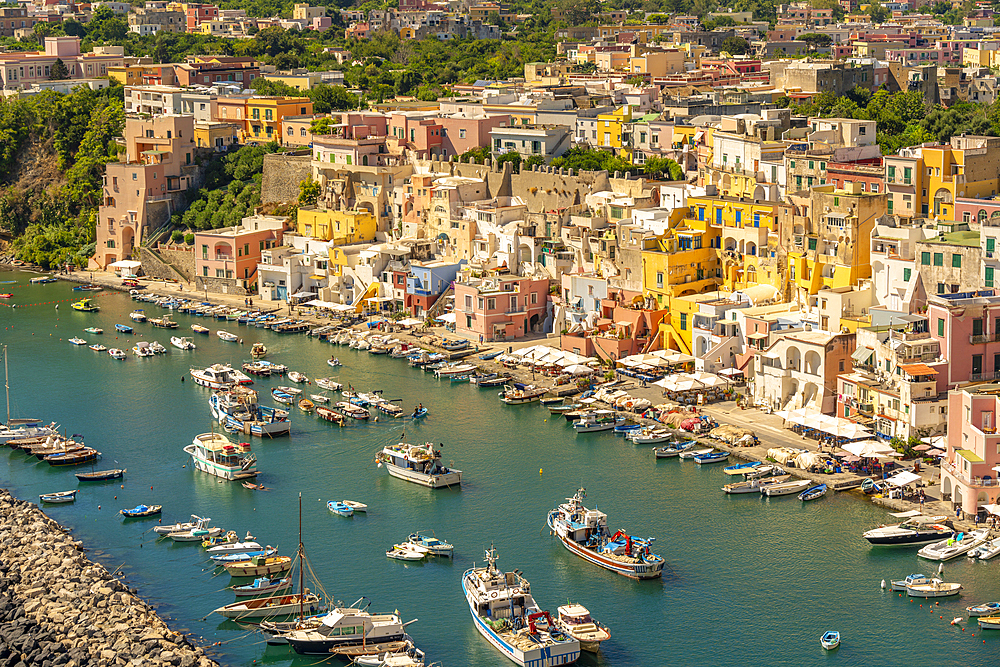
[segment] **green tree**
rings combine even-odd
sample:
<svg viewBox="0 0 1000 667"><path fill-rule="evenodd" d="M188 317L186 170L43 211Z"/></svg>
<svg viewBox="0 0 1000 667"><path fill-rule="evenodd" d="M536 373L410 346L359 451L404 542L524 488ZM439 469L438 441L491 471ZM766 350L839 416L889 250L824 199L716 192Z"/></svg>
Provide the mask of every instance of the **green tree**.
<svg viewBox="0 0 1000 667"><path fill-rule="evenodd" d="M300 182L300 193L298 199L299 205L304 206L311 206L316 204L321 193L320 184L310 177Z"/></svg>
<svg viewBox="0 0 1000 667"><path fill-rule="evenodd" d="M720 47L721 51L726 52L732 55L746 55L750 50L750 45L744 38L737 36L728 36L722 43Z"/></svg>
<svg viewBox="0 0 1000 667"><path fill-rule="evenodd" d="M574 26L582 25L595 19L601 13L601 6L599 0L562 0L557 5L563 12L566 20L569 25Z"/></svg>
<svg viewBox="0 0 1000 667"><path fill-rule="evenodd" d="M69 70L61 58L57 58L50 69L50 80L63 80L69 78Z"/></svg>
<svg viewBox="0 0 1000 667"><path fill-rule="evenodd" d="M331 134L333 122L331 118L327 116L313 119L310 124L310 133L315 136L318 136Z"/></svg>
<svg viewBox="0 0 1000 667"><path fill-rule="evenodd" d="M889 12L881 5L874 2L870 5L868 14L874 24L881 24L888 20L889 16Z"/></svg>
<svg viewBox="0 0 1000 667"><path fill-rule="evenodd" d="M321 84L310 90L310 96L313 102L313 109L315 113L328 113L332 111L346 111L358 108L359 102L358 97L348 92L344 86L332 86Z"/></svg>
<svg viewBox="0 0 1000 667"><path fill-rule="evenodd" d="M814 33L806 33L794 38L797 40L806 42L813 50L817 47L827 47L832 43L832 39L828 34Z"/></svg>
<svg viewBox="0 0 1000 667"><path fill-rule="evenodd" d="M678 163L673 160L668 158L651 157L646 159L643 168L645 174L654 179L676 181L685 179L683 170Z"/></svg>
<svg viewBox="0 0 1000 667"><path fill-rule="evenodd" d="M461 154L459 157L459 162L467 162L471 161L482 165L490 156L490 150L486 147L476 147Z"/></svg>

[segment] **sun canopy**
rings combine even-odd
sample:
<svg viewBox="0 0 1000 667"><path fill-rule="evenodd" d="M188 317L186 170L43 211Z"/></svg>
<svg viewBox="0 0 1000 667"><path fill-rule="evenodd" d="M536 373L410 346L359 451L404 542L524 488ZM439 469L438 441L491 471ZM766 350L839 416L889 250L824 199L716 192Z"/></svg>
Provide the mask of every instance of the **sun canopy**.
<svg viewBox="0 0 1000 667"><path fill-rule="evenodd" d="M980 506L980 508L985 510L991 514L1000 515L1000 504L989 504Z"/></svg>
<svg viewBox="0 0 1000 667"><path fill-rule="evenodd" d="M344 304L339 304L316 299L315 299L302 304L308 306L312 306L320 308L331 309L335 309ZM349 308L353 310L353 307L347 307Z"/></svg>
<svg viewBox="0 0 1000 667"><path fill-rule="evenodd" d="M413 318L404 318L396 323L402 326L414 326L422 324L421 320Z"/></svg>
<svg viewBox="0 0 1000 667"><path fill-rule="evenodd" d="M450 323L456 323L456 313L452 312L451 313L447 313L435 319L443 322Z"/></svg>
<svg viewBox="0 0 1000 667"><path fill-rule="evenodd" d="M847 443L842 445L842 449L860 457L866 458L885 457L895 453L892 447L876 440L867 440L863 441Z"/></svg>
<svg viewBox="0 0 1000 667"><path fill-rule="evenodd" d="M579 364L574 364L564 368L562 372L572 375L585 375L593 372L593 369L587 366Z"/></svg>
<svg viewBox="0 0 1000 667"><path fill-rule="evenodd" d="M317 296L317 293L312 291L301 291L290 295L294 298L302 298L312 296Z"/></svg>
<svg viewBox="0 0 1000 667"><path fill-rule="evenodd" d="M133 260L120 260L122 261L115 262L109 265L109 268L117 268L128 269L137 268L141 266L141 262Z"/></svg>
<svg viewBox="0 0 1000 667"><path fill-rule="evenodd" d="M914 473L909 471L902 471L887 479L890 484L897 487L902 487L916 482L921 479L920 475Z"/></svg>

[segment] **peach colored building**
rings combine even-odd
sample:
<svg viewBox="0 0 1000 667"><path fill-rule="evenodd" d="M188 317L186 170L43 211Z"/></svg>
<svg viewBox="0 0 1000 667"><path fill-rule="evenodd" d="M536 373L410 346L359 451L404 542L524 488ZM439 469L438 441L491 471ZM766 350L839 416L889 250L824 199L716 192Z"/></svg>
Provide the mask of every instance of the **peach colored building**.
<svg viewBox="0 0 1000 667"><path fill-rule="evenodd" d="M198 289L234 294L247 294L256 284L256 271L262 252L281 245L288 217L278 216L254 215L242 219L240 226L231 227L196 233L194 242L196 282Z"/></svg>
<svg viewBox="0 0 1000 667"><path fill-rule="evenodd" d="M436 112L393 112L388 115L388 141L390 152L398 153L405 150L414 152L418 159L430 159L440 157L443 140L443 128Z"/></svg>
<svg viewBox="0 0 1000 667"><path fill-rule="evenodd" d="M36 52L24 51L9 51L0 52L0 88L9 89L27 88L34 83L49 80L52 65L60 58L68 70L70 79L78 79L108 76L108 69L114 67L123 67L125 58L123 47L96 47L93 52L81 53L79 37L59 36L57 37L46 37L44 50Z"/></svg>
<svg viewBox="0 0 1000 667"><path fill-rule="evenodd" d="M103 181L103 198L96 225L96 249L90 263L91 268L103 269L113 262L132 258L133 252L150 231L165 223L189 187L193 186L196 169L193 163L195 148L194 116L163 115L151 119L127 118L125 127L126 161L108 163Z"/></svg>
<svg viewBox="0 0 1000 667"><path fill-rule="evenodd" d="M997 432L997 418L1000 413L1000 384L985 384L954 390L949 393L948 408L947 452L941 466L941 490L943 498L950 499L955 507L960 507L968 516L977 513L980 506L997 502L1000 497L1000 489L996 467L1000 465L1000 436Z"/></svg>
<svg viewBox="0 0 1000 667"><path fill-rule="evenodd" d="M544 322L550 282L546 279L536 280L531 278L497 274L482 278L471 278L455 284L456 332L472 336L482 335L485 341L499 341L521 338L532 332L540 332Z"/></svg>
<svg viewBox="0 0 1000 667"><path fill-rule="evenodd" d="M442 117L438 120L443 132L440 157L444 159L460 155L474 148L489 146L491 142L490 132L497 127L504 127L510 124L510 115L505 114L499 115L466 116L462 114Z"/></svg>

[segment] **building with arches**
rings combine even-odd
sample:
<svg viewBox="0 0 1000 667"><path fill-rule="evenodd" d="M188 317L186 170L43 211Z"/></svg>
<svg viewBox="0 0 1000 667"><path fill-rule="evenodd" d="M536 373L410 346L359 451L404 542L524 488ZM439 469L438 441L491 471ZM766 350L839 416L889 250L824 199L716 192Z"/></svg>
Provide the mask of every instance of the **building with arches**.
<svg viewBox="0 0 1000 667"><path fill-rule="evenodd" d="M1000 411L1000 385L991 383L962 388L951 391L948 398L948 422L947 451L941 465L941 489L943 498L951 501L955 507L959 507L968 515L976 514L980 506L1000 502L1000 487L996 468L1000 466L1000 435L997 431L997 418Z"/></svg>

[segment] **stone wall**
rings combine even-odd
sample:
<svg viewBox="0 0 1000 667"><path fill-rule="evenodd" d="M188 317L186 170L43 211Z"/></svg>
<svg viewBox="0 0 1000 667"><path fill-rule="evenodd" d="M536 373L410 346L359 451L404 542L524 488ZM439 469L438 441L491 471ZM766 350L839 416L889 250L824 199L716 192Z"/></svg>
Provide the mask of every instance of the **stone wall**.
<svg viewBox="0 0 1000 667"><path fill-rule="evenodd" d="M312 156L310 151L304 154L296 153L292 154L284 153L268 154L264 156L261 198L262 204L283 203L294 203L298 201L300 189L300 182L312 177Z"/></svg>
<svg viewBox="0 0 1000 667"><path fill-rule="evenodd" d="M195 255L194 246L182 245L176 245L166 246L163 244L159 244L156 251L159 256L184 276L185 280L189 282L194 279L195 269Z"/></svg>
<svg viewBox="0 0 1000 667"><path fill-rule="evenodd" d="M139 259L142 264L142 271L145 276L162 280L179 281L189 282L189 279L164 261L157 253L146 247L140 247L140 255ZM191 260L193 270L193 256Z"/></svg>
<svg viewBox="0 0 1000 667"><path fill-rule="evenodd" d="M244 296L248 296L252 293L244 288L239 280L232 279L199 276L195 278L195 288L200 291L206 291L210 293L217 293Z"/></svg>
<svg viewBox="0 0 1000 667"><path fill-rule="evenodd" d="M151 667L217 667L215 663L183 636L170 630L153 609L100 565L89 560L83 553L83 546L33 504L17 500L6 491L0 490L0 663L7 665L33 665L104 666L147 665Z"/></svg>

